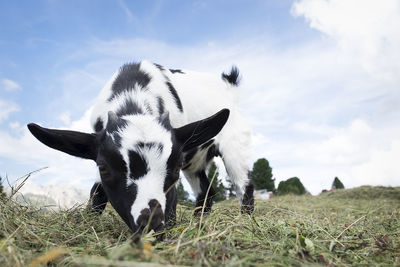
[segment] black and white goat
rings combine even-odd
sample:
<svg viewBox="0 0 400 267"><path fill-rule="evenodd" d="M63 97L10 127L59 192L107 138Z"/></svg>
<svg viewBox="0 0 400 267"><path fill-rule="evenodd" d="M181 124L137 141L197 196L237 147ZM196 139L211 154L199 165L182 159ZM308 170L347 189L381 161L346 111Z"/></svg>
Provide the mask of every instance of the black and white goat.
<svg viewBox="0 0 400 267"><path fill-rule="evenodd" d="M64 130L47 129L34 124L29 124L28 128L35 137L47 146L81 158L94 160L98 166L100 177L91 190L92 208L102 213L108 200L133 232L142 233L143 229L161 231L167 223L175 220L177 197L175 185L182 170L197 198L196 207L205 205L204 211L210 211L215 192L211 187L206 198L206 194L210 184L206 174L206 168L214 156L221 156L228 174L237 189L237 193L242 205L242 212L250 213L254 210L253 184L248 175L247 157L250 138L250 132L241 119L239 111L235 108L233 95L230 87L238 85L238 69L232 68L230 75L222 73L222 80L214 76L197 72L167 69L159 65L146 61L136 64L126 64L111 78L102 90L92 113L92 125L95 133L86 133Z"/></svg>

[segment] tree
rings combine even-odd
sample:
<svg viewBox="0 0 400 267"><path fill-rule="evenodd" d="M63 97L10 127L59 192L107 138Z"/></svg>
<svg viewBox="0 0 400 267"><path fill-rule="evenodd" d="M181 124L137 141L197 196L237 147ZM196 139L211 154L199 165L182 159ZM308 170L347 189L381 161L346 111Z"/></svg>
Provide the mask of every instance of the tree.
<svg viewBox="0 0 400 267"><path fill-rule="evenodd" d="M4 188L2 182L3 184L3 179L0 175L0 199L2 199L6 197L6 193L4 192Z"/></svg>
<svg viewBox="0 0 400 267"><path fill-rule="evenodd" d="M189 193L186 191L185 190L181 181L181 179L180 179L177 186L177 196L178 200L187 200L189 196Z"/></svg>
<svg viewBox="0 0 400 267"><path fill-rule="evenodd" d="M228 185L227 189L228 193L228 198L230 199L235 197L236 195L236 188L232 181L229 179L227 179Z"/></svg>
<svg viewBox="0 0 400 267"><path fill-rule="evenodd" d="M252 179L256 190L265 189L267 189L267 191L275 191L275 179L271 178L273 177L272 173L272 169L269 164L268 160L264 158L260 158L254 163L252 171L251 171L250 175Z"/></svg>
<svg viewBox="0 0 400 267"><path fill-rule="evenodd" d="M281 181L278 186L277 191L277 195L293 194L297 195L301 195L307 193L307 192L305 188L298 177L294 177L290 178L285 181Z"/></svg>
<svg viewBox="0 0 400 267"><path fill-rule="evenodd" d="M221 201L226 199L226 189L223 184L221 180L218 179L219 174L218 169L215 163L216 162L212 162L209 168L208 175L208 179L209 179L211 183L212 178L213 179L212 183L212 187L214 188L216 195L215 193L214 200L216 202Z"/></svg>
<svg viewBox="0 0 400 267"><path fill-rule="evenodd" d="M335 177L333 182L332 185L332 189L344 189L344 185L343 184L339 179L338 177Z"/></svg>

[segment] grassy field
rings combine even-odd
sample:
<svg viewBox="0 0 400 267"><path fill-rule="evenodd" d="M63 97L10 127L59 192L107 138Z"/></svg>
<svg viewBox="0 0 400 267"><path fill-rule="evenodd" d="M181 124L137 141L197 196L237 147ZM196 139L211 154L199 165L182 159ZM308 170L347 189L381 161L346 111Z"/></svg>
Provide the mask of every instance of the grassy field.
<svg viewBox="0 0 400 267"><path fill-rule="evenodd" d="M208 266L224 265L229 266L328 266L364 265L373 266L400 265L400 188L370 187L361 187L349 190L340 190L318 196L288 196L276 197L267 201L257 201L254 216L240 215L238 201L227 201L216 204L211 214L205 218L192 217L192 206L179 205L177 211L177 222L175 226L167 230L164 241L157 241L150 234L143 237L141 241L132 240L128 229L111 207L107 207L105 214L99 217L89 213L82 207L60 211L48 211L30 207L25 207L10 201L0 203L0 266L22 266L59 265L82 266L92 265L113 266L195 265Z"/></svg>

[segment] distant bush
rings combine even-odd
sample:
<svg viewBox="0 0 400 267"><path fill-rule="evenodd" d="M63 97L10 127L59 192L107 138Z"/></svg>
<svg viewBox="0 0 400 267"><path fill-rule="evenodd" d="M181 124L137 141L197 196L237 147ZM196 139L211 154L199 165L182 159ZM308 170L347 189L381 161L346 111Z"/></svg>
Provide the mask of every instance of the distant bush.
<svg viewBox="0 0 400 267"><path fill-rule="evenodd" d="M177 196L179 201L184 201L188 199L189 197L189 193L186 191L185 190L182 183L181 179L180 179L177 186Z"/></svg>
<svg viewBox="0 0 400 267"><path fill-rule="evenodd" d="M212 187L214 188L215 192L214 201L217 202L222 201L226 199L227 190L224 186L222 182L219 178L219 173L218 168L215 163L216 162L212 162L209 168L208 173L208 178L210 181L211 182L212 180Z"/></svg>
<svg viewBox="0 0 400 267"><path fill-rule="evenodd" d="M290 194L301 195L307 193L307 191L303 185L298 177L294 177L290 178L285 181L281 181L278 186L277 191L277 195L283 195Z"/></svg>
<svg viewBox="0 0 400 267"><path fill-rule="evenodd" d="M338 177L335 177L333 182L332 185L332 189L344 189L344 185L343 184L339 179Z"/></svg>

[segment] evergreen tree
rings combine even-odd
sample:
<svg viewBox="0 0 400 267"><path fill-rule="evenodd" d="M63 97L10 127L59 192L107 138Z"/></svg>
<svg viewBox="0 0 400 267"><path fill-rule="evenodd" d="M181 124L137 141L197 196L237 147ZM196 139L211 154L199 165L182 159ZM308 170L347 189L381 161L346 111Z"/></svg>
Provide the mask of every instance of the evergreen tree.
<svg viewBox="0 0 400 267"><path fill-rule="evenodd" d="M335 177L333 182L332 185L332 189L344 189L344 185L343 184L339 179L338 177Z"/></svg>
<svg viewBox="0 0 400 267"><path fill-rule="evenodd" d="M209 179L211 183L212 178L213 179L212 183L212 187L213 187L216 193L214 200L216 202L221 201L226 199L226 189L223 184L221 180L218 179L219 174L218 169L215 163L216 162L212 162L209 168L208 175L208 179Z"/></svg>
<svg viewBox="0 0 400 267"><path fill-rule="evenodd" d="M4 192L4 188L2 182L3 184L3 179L0 175L0 199L4 198L6 197L6 193Z"/></svg>
<svg viewBox="0 0 400 267"><path fill-rule="evenodd" d="M228 198L230 199L235 197L236 195L236 189L233 183L230 179L227 179L228 185L227 189L228 193Z"/></svg>
<svg viewBox="0 0 400 267"><path fill-rule="evenodd" d="M305 188L298 177L294 177L290 178L285 181L281 181L278 186L277 191L277 195L293 194L297 195L301 195L307 193L307 192Z"/></svg>
<svg viewBox="0 0 400 267"><path fill-rule="evenodd" d="M272 169L269 164L268 160L264 158L260 158L254 163L252 171L251 171L250 175L252 179L256 190L265 189L267 189L267 191L275 191L275 185L274 183L275 179L273 179Z"/></svg>
<svg viewBox="0 0 400 267"><path fill-rule="evenodd" d="M181 180L180 178L177 186L177 196L178 200L184 201L182 200L187 200L189 196L189 193L186 191L185 190L181 181Z"/></svg>

